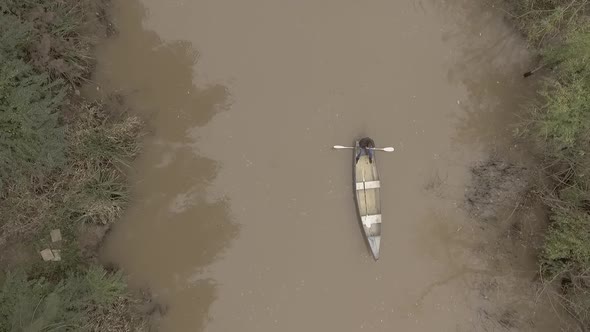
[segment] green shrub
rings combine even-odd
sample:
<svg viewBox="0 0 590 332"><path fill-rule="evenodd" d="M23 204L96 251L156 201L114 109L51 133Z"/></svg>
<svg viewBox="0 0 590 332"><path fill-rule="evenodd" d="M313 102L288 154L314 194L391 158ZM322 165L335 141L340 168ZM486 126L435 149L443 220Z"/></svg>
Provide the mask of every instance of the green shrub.
<svg viewBox="0 0 590 332"><path fill-rule="evenodd" d="M80 331L87 330L91 322L91 317L108 314L119 298L125 297L126 289L121 273L113 274L107 273L103 268L94 266L84 274L72 274L60 282L54 284L44 279L29 280L24 273L9 273L4 281L0 294L0 332L37 331Z"/></svg>
<svg viewBox="0 0 590 332"><path fill-rule="evenodd" d="M578 30L569 32L565 37L563 43L546 49L542 53L547 63L557 64L557 69L556 73L561 81L568 82L573 78L578 80L583 79L585 84L588 85L588 75L590 72L590 32L585 29Z"/></svg>
<svg viewBox="0 0 590 332"><path fill-rule="evenodd" d="M50 83L47 75L35 73L32 68L20 60L10 59L0 52L0 186L8 179L23 176L37 176L46 173L63 164L65 148L64 129L59 123L58 109L64 97L64 90L59 81Z"/></svg>
<svg viewBox="0 0 590 332"><path fill-rule="evenodd" d="M91 55L91 49L95 42L95 35L100 33L96 30L102 26L99 22L99 15L103 10L102 0L66 0L62 1L48 0L0 0L0 10L12 21L10 26L24 25L28 28L27 38L21 38L21 43L17 50L26 53L26 60L32 64L39 71L47 72L53 78L62 78L74 85L82 83L88 75L93 65L93 59Z"/></svg>
<svg viewBox="0 0 590 332"><path fill-rule="evenodd" d="M539 192L549 208L550 225L546 234L540 261L545 280L558 281L562 284L559 297L563 306L585 329L590 328L590 288L587 281L590 276L590 152L590 23L589 17L590 3L586 0L512 0L516 22L534 46L540 48L541 62L552 69L550 76L540 91L540 100L533 106L523 131L541 148L539 170L552 181L544 181Z"/></svg>
<svg viewBox="0 0 590 332"><path fill-rule="evenodd" d="M588 87L582 78L573 78L568 85L554 80L542 94L547 103L539 110L535 111L535 120L537 123L536 133L542 141L547 142L554 151L575 147L579 140L590 128L590 94L586 93Z"/></svg>
<svg viewBox="0 0 590 332"><path fill-rule="evenodd" d="M590 266L590 215L585 211L571 207L566 209L559 209L555 208L551 217L552 221L548 232L546 238L545 248L543 254L545 270L548 274L553 275L566 272L570 275L577 275L581 273Z"/></svg>

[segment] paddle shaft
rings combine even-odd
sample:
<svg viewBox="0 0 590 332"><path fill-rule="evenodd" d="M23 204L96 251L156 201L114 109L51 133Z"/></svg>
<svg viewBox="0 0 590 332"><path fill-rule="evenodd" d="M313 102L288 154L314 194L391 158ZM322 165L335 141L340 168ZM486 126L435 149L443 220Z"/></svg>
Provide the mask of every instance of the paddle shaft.
<svg viewBox="0 0 590 332"><path fill-rule="evenodd" d="M389 152L393 152L394 150L394 148L392 147L388 147L384 148L367 148L373 150ZM349 147L336 145L336 146L332 147L335 149L354 149L354 147Z"/></svg>

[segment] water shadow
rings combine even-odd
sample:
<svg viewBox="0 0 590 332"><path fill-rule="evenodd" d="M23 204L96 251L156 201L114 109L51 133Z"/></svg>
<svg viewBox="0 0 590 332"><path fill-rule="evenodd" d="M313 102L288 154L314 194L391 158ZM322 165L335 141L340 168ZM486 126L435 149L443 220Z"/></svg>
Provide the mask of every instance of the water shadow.
<svg viewBox="0 0 590 332"><path fill-rule="evenodd" d="M114 24L118 31L117 35L103 43L97 51L98 65L92 82L83 92L100 98L116 92L124 96L130 108L146 119L150 132L145 141L144 153L134 164L132 178L133 199L122 221L114 227L104 246L103 259L118 265L128 274L131 286L149 288L159 302L167 305L168 311L161 321L161 331L202 330L207 322L209 308L216 298L216 283L203 274L208 265L221 257L240 230L233 221L228 198L210 200L208 193L210 183L216 176L220 167L217 162L198 156L194 151L195 138L188 131L205 124L216 114L228 108L229 93L224 86L216 84L197 88L193 82L194 68L199 55L188 41L164 41L154 32L144 28L147 11L138 0L114 2L111 11Z"/></svg>

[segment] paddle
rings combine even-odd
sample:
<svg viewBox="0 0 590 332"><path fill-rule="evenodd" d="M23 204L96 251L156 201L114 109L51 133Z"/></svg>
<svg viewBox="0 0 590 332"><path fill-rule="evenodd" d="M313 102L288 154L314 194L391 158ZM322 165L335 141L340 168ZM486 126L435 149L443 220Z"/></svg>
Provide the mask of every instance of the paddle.
<svg viewBox="0 0 590 332"><path fill-rule="evenodd" d="M388 152L393 152L394 150L394 148L392 147L388 147L384 148L370 148L368 149L375 150L376 150ZM333 146L334 149L354 149L354 147L349 147L337 145Z"/></svg>

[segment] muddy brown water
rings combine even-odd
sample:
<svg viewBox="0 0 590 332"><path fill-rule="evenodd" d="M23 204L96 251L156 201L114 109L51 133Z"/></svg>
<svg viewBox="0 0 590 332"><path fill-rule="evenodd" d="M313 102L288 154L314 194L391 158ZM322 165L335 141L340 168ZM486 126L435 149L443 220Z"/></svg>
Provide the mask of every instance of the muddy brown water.
<svg viewBox="0 0 590 332"><path fill-rule="evenodd" d="M534 253L526 248L518 249L516 264L499 260L491 250L496 240L462 209L470 165L490 153L514 153L510 138L517 109L534 91L521 74L529 68L530 54L494 4L477 1L348 1L126 0L113 2L113 22L120 33L100 46L94 91L125 94L131 108L146 118L150 131L142 157L133 165L133 200L123 220L114 228L104 247L104 260L115 262L128 273L132 287L147 288L168 308L159 325L165 331L555 331L561 319L527 288L535 274ZM331 150L333 144L347 145L360 135L369 135L381 146L395 146L395 153L378 153L377 160L381 174L383 223L380 261L374 262L364 242L355 214L352 191L352 152Z"/></svg>

